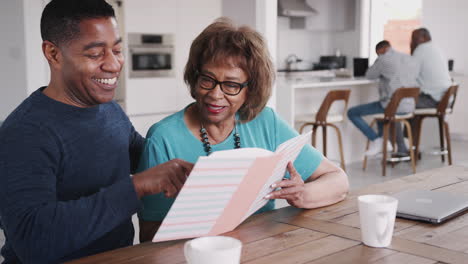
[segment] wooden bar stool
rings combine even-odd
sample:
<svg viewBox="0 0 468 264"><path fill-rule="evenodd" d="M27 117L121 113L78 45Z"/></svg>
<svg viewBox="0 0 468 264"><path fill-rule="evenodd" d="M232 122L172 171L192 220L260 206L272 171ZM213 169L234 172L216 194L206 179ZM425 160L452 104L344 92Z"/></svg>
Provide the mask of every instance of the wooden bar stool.
<svg viewBox="0 0 468 264"><path fill-rule="evenodd" d="M438 119L439 128L440 150L441 158L442 162L445 162L444 154L448 154L448 165L452 165L451 143L450 139L449 128L448 124L445 120L446 116L447 115L452 113L458 89L458 85L454 85L449 88L444 95L438 104L436 108L421 108L415 110L415 141L416 149L415 153L419 156L419 149L423 119L427 117L433 117ZM447 145L447 149L445 149L444 142L444 133L445 135L445 140ZM450 100L453 96L453 98L450 102Z"/></svg>
<svg viewBox="0 0 468 264"><path fill-rule="evenodd" d="M419 88L398 88L393 94L389 103L385 109L383 114L379 114L371 115L373 119L370 126L372 127L377 121L383 122L383 148L382 155L383 153L382 164L382 175L385 176L386 174L387 148L387 142L389 138L389 133L393 123L397 122L401 122L405 125L408 132L409 149L410 153L412 167L413 173L416 173L415 163L415 159L413 147L413 140L411 130L411 125L407 120L414 117L414 113L402 114L397 114L396 112L398 107L401 100L405 98L413 98L416 102L418 98L419 94ZM367 156L365 156L363 163L363 170L365 170L367 165ZM366 145L366 151L369 147L369 139Z"/></svg>
<svg viewBox="0 0 468 264"><path fill-rule="evenodd" d="M323 152L324 156L327 156L327 126L333 127L336 131L338 139L341 164L342 169L346 171L345 165L342 141L341 134L339 129L334 123L342 122L344 118L347 108L350 92L350 89L345 90L333 90L328 92L320 107L318 111L314 113L305 115L300 115L296 116L296 121L299 122L304 123L300 128L300 134L306 126L312 125L312 144L315 148L316 144L316 135L318 127L322 127L323 135ZM329 113L330 107L336 101L344 101L344 108L342 113Z"/></svg>

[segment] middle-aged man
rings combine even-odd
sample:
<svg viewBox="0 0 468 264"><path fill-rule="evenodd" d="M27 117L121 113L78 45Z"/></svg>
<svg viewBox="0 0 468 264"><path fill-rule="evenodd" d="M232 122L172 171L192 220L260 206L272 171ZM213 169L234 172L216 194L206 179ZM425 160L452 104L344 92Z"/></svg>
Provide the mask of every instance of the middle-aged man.
<svg viewBox="0 0 468 264"><path fill-rule="evenodd" d="M370 67L366 73L366 79L379 79L379 101L369 103L352 107L348 111L348 117L359 130L371 141L368 150L365 154L369 156L375 155L382 152L383 147L382 130L382 123L378 121L378 134L371 128L361 116L383 113L392 96L396 89L403 87L417 87L417 83L416 79L418 70L418 65L411 56L394 50L388 41L384 40L376 44L376 52L378 57L374 64ZM400 123L396 123L396 136L398 152L405 156L408 151L403 139L403 134ZM414 111L415 103L413 99L407 98L402 100L397 110L398 113L406 113ZM392 151L392 145L388 142L387 150Z"/></svg>
<svg viewBox="0 0 468 264"><path fill-rule="evenodd" d="M447 60L441 51L432 43L430 32L425 28L420 28L412 31L411 44L411 52L412 56L419 64L420 69L417 80L421 91L416 107L417 108L435 108L445 92L450 86L452 82L449 73Z"/></svg>
<svg viewBox="0 0 468 264"><path fill-rule="evenodd" d="M121 38L118 33L113 8L103 0L52 0L44 9L41 20L42 48L50 67L51 77L49 85L34 92L6 119L0 129L0 216L6 240L1 252L5 263L57 263L129 245L133 243L134 233L131 217L140 207L140 197L161 192L173 197L180 189L194 164L179 160L173 160L130 176L137 166L144 140L134 129L128 118L116 102L112 101L123 62Z"/></svg>

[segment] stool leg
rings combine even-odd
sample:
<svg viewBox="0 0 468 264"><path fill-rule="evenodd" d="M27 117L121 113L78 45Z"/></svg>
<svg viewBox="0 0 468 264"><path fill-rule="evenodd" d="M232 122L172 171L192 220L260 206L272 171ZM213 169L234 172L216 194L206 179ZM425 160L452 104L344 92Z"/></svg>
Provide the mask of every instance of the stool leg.
<svg viewBox="0 0 468 264"><path fill-rule="evenodd" d="M391 144L394 151L395 153L396 151L395 145L396 139L396 126L395 122L391 122L390 128L391 132L390 134L391 138ZM392 161L391 163L391 167L394 168L395 164L396 163Z"/></svg>
<svg viewBox="0 0 468 264"><path fill-rule="evenodd" d="M439 126L439 132L440 144L440 148L441 152L444 151L445 148L444 143L444 135L443 130L444 118L443 116L439 116L438 118ZM442 163L443 162L445 162L445 157L443 153L441 156Z"/></svg>
<svg viewBox="0 0 468 264"><path fill-rule="evenodd" d="M416 116L415 122L414 122L416 127L415 127L413 131L415 131L415 141L414 143L416 147L415 148L415 154L418 158L419 160L420 156L420 141L421 137L422 125L424 117L422 116Z"/></svg>
<svg viewBox="0 0 468 264"><path fill-rule="evenodd" d="M389 136L390 124L389 122L385 122L383 126L383 148L382 155L383 153L382 164L382 176L386 176L386 168L387 150L387 141Z"/></svg>
<svg viewBox="0 0 468 264"><path fill-rule="evenodd" d="M411 162L413 173L414 175L416 172L416 166L415 157L415 153L412 147L413 145L413 141L411 129L411 125L410 124L407 120L403 120L403 122L406 127L408 131L408 137L409 147Z"/></svg>
<svg viewBox="0 0 468 264"><path fill-rule="evenodd" d="M339 129L336 125L332 124L327 124L333 127L336 131L336 132L338 139L340 155L341 162L341 166L344 171L346 171L344 157L343 149L342 140L341 134Z"/></svg>
<svg viewBox="0 0 468 264"><path fill-rule="evenodd" d="M363 170L366 170L367 164L367 157L368 156L364 155L363 166ZM365 151L367 151L369 147L370 141L371 140L367 139L366 148L365 146ZM376 122L375 118L370 124L370 127L372 127Z"/></svg>
<svg viewBox="0 0 468 264"><path fill-rule="evenodd" d="M323 134L322 132L323 140L323 153L326 158L327 154L327 126L325 125L322 126Z"/></svg>
<svg viewBox="0 0 468 264"><path fill-rule="evenodd" d="M363 166L363 170L366 170L367 162L367 155L364 155ZM366 148L365 146L365 151L367 151L369 147L370 141L371 140L367 139Z"/></svg>
<svg viewBox="0 0 468 264"><path fill-rule="evenodd" d="M314 124L312 128L312 145L315 149L316 145L316 135L318 127L318 126Z"/></svg>
<svg viewBox="0 0 468 264"><path fill-rule="evenodd" d="M451 143L449 131L449 126L447 122L444 122L445 132L446 140L447 144L448 156L448 164L452 166Z"/></svg>
<svg viewBox="0 0 468 264"><path fill-rule="evenodd" d="M395 122L391 122L391 132L392 130L391 137L391 142L393 149L396 150L395 146L396 142L396 126ZM395 152L397 151L393 151Z"/></svg>

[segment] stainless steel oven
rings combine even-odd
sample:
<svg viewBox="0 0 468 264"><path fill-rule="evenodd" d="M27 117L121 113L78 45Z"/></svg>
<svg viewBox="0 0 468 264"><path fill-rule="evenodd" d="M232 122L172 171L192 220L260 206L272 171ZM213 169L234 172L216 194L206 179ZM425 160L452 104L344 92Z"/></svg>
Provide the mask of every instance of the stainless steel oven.
<svg viewBox="0 0 468 264"><path fill-rule="evenodd" d="M174 42L172 34L152 34L128 33L129 55L129 61L130 65L129 70L129 77L132 78L157 77L169 77L174 76Z"/></svg>

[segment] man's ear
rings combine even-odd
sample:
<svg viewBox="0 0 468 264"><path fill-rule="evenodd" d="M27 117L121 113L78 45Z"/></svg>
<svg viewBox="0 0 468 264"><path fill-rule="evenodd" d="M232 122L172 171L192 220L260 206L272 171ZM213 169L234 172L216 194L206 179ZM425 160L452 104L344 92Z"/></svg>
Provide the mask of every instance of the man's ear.
<svg viewBox="0 0 468 264"><path fill-rule="evenodd" d="M54 68L60 67L61 61L61 52L59 48L53 43L49 41L45 40L42 44L42 51L50 66Z"/></svg>

